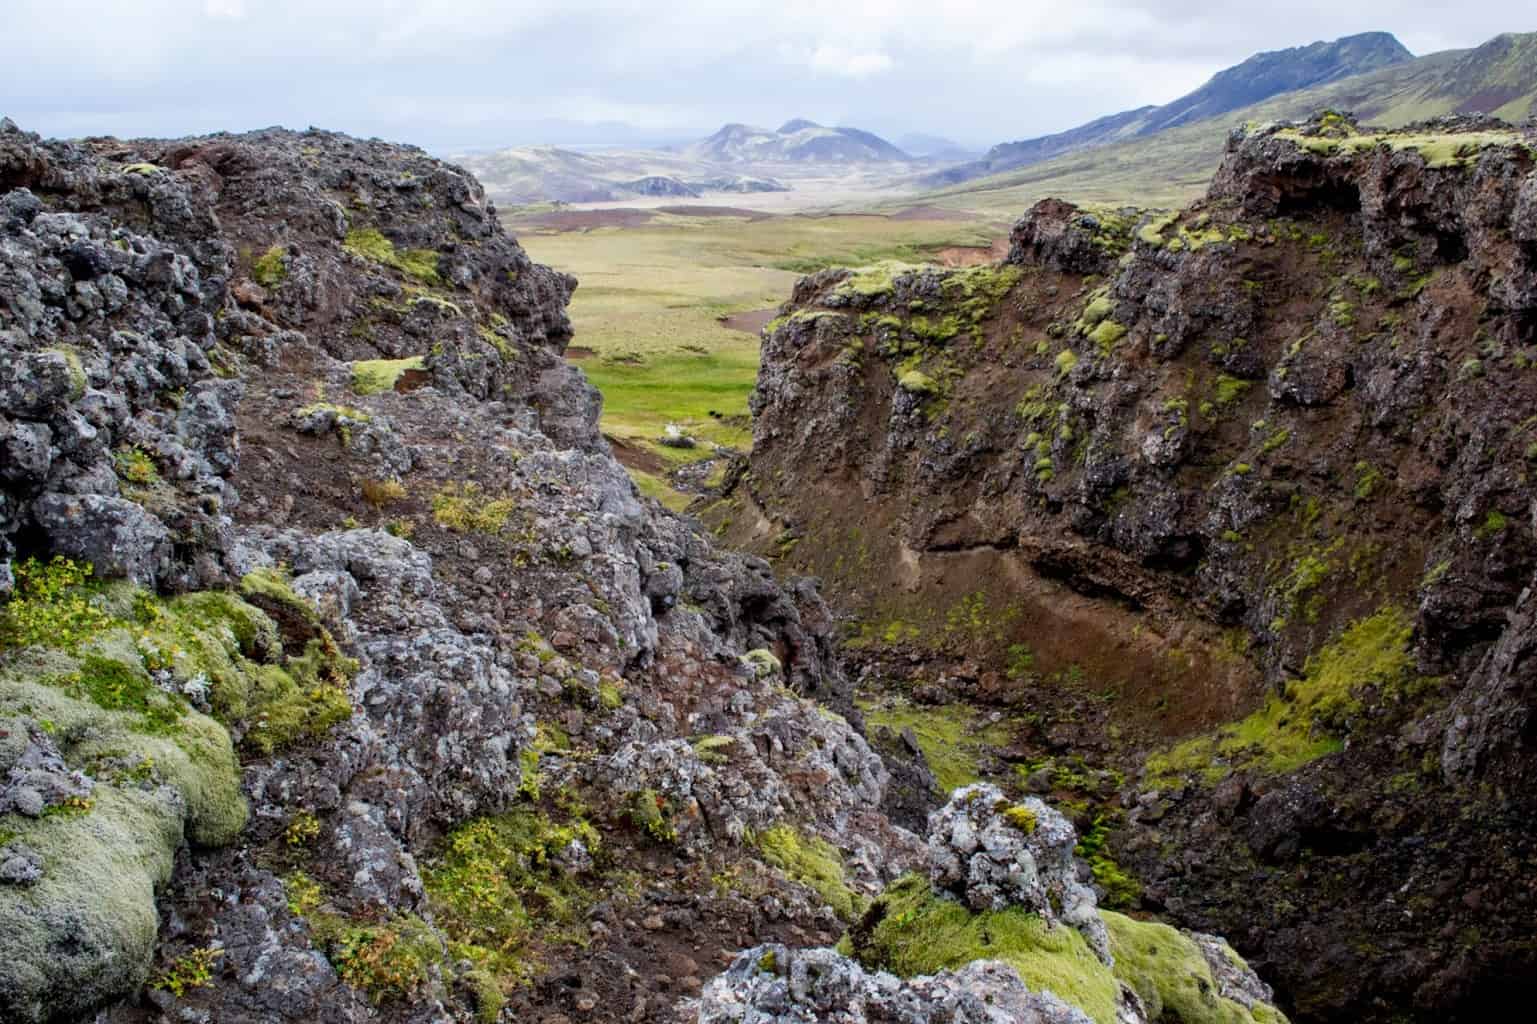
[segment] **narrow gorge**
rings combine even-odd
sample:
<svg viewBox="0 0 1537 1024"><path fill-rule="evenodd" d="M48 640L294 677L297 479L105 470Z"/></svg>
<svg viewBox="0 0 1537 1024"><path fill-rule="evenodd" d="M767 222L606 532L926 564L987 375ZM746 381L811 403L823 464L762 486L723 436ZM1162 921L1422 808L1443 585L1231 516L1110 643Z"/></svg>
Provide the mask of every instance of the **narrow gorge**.
<svg viewBox="0 0 1537 1024"><path fill-rule="evenodd" d="M957 269L886 264L806 276L764 332L750 452L684 516L641 496L597 427L602 398L566 356L575 279L531 261L470 173L413 148L310 129L152 141L48 141L0 119L0 1020L22 1024L327 1021L1181 1023L1474 1020L1531 993L1537 971L1533 772L1537 725L1537 142L1499 120L1461 117L1380 133L1331 112L1309 122L1236 128L1207 198L1177 213L1039 203L1017 223L1006 261Z"/></svg>

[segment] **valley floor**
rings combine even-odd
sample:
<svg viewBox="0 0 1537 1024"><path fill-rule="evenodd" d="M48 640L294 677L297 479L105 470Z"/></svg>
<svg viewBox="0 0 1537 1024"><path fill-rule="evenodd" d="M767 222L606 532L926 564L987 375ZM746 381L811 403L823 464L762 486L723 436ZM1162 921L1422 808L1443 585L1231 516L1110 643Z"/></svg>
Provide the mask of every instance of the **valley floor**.
<svg viewBox="0 0 1537 1024"><path fill-rule="evenodd" d="M725 469L716 447L745 453L751 441L747 402L758 372L759 330L774 314L800 276L829 266L860 265L886 260L909 261L987 259L995 239L1006 232L1005 222L921 207L888 214L770 214L735 206L660 204L651 208L537 208L505 213L502 220L536 260L576 276L580 282L570 307L577 342L567 351L604 395L602 429L642 490L676 510L686 506L705 484ZM695 442L689 448L663 444L670 425Z"/></svg>

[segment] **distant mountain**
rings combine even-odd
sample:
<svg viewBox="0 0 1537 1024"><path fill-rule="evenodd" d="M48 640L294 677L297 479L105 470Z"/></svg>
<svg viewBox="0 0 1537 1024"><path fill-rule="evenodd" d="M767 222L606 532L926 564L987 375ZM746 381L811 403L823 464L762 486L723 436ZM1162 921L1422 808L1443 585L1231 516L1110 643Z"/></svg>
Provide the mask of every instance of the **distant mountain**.
<svg viewBox="0 0 1537 1024"><path fill-rule="evenodd" d="M1061 150L1049 158L929 193L929 200L1006 211L1022 210L1047 194L1077 201L1176 205L1202 194L1220 160L1229 130L1236 123L1300 119L1325 108L1352 111L1364 123L1393 128L1432 117L1454 114L1491 114L1515 123L1537 116L1537 33L1500 35L1477 48L1436 53L1363 74L1269 97L1262 102L1148 134L1125 133L1117 141Z"/></svg>
<svg viewBox="0 0 1537 1024"><path fill-rule="evenodd" d="M684 148L684 154L693 159L719 163L864 163L901 162L912 160L907 153L873 133L846 127L826 127L805 119L793 119L774 131L741 124L727 124L708 138Z"/></svg>
<svg viewBox="0 0 1537 1024"><path fill-rule="evenodd" d="M1110 115L1062 133L995 146L980 160L941 171L925 180L932 185L952 184L1026 166L1085 149L1143 137L1240 109L1277 95L1321 85L1412 61L1414 56L1390 33L1372 32L1285 50L1259 53L1239 64L1218 73L1199 89L1168 104L1141 108Z"/></svg>
<svg viewBox="0 0 1537 1024"><path fill-rule="evenodd" d="M905 152L920 159L944 161L968 160L975 159L982 151L978 148L965 146L948 138L921 133L907 133L896 140L896 145Z"/></svg>

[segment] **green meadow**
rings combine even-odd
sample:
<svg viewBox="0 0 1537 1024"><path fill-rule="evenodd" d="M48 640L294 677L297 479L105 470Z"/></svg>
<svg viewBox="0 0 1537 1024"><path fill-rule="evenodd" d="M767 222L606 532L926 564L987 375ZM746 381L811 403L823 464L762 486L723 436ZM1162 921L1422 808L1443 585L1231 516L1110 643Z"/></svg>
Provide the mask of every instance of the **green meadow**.
<svg viewBox="0 0 1537 1024"><path fill-rule="evenodd" d="M786 299L799 276L829 266L860 266L886 259L920 262L947 248L986 246L1004 229L1000 223L968 219L927 220L875 215L685 215L657 212L642 224L617 214L608 225L596 210L581 230L558 230L545 214L510 212L503 219L534 259L575 275L580 282L570 307L575 333L569 354L605 396L601 426L644 491L678 509L691 497L669 485L668 472L679 464L713 457L717 445L744 451L751 442L747 403L760 361L757 324ZM694 449L673 448L658 443L670 424L699 441ZM728 327L727 318L754 313L745 330Z"/></svg>

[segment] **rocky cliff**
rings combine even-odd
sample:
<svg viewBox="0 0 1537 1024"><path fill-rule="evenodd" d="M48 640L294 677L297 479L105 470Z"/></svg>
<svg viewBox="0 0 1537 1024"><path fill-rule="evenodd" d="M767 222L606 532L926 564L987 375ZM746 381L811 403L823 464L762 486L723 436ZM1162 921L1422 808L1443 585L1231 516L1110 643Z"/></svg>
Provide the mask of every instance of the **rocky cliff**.
<svg viewBox="0 0 1537 1024"><path fill-rule="evenodd" d="M572 279L531 263L468 174L411 149L320 132L265 132L164 142L47 142L0 121L0 1018L9 1021L497 1019L663 1019L738 949L763 941L834 941L851 905L904 870L921 845L878 813L888 775L865 741L836 711L849 697L830 648L827 611L809 585L776 583L764 562L722 552L686 522L643 503L595 429L600 397L564 360Z"/></svg>
<svg viewBox="0 0 1537 1024"><path fill-rule="evenodd" d="M706 516L728 538L823 579L836 604L857 614L850 631L867 707L932 718L968 701L1005 726L983 770L1075 805L1080 826L1099 829L1095 874L1129 906L1160 910L1189 927L1223 932L1277 989L1286 1008L1305 1020L1471 1019L1527 994L1537 965L1527 925L1534 910L1532 611L1537 574L1537 163L1533 137L1494 119L1456 118L1380 133L1331 113L1305 123L1236 130L1206 200L1170 213L1040 203L1015 227L1006 263L954 271L893 265L807 277L765 335L751 462Z"/></svg>

